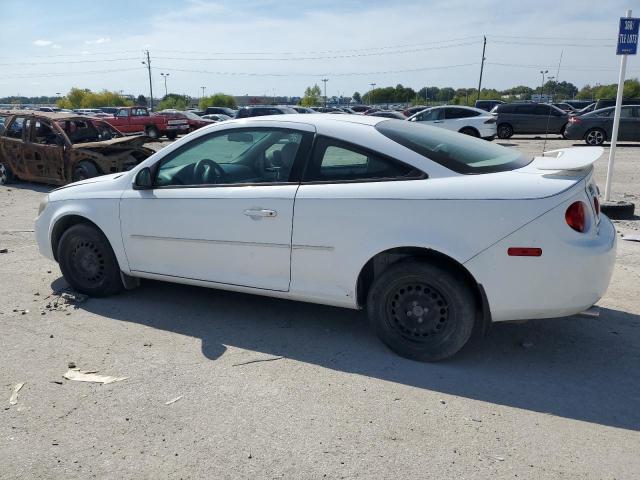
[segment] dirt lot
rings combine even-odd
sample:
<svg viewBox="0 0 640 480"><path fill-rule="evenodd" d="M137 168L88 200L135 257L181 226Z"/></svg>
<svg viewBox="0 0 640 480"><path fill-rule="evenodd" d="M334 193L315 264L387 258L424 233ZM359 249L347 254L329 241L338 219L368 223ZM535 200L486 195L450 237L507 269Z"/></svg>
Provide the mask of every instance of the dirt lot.
<svg viewBox="0 0 640 480"><path fill-rule="evenodd" d="M32 231L39 200L49 188L28 183L0 188L0 247L9 249L0 255L0 389L0 477L4 479L43 478L361 478L443 478L638 479L640 462L640 243L619 241L617 266L599 318L571 318L494 326L485 342L475 342L450 362L422 364L398 358L372 336L362 313L320 306L147 281L139 289L108 299L91 299L76 303L51 294L65 286L57 265L39 256ZM640 203L640 143L619 148L614 194ZM70 361L79 367L129 379L105 386L62 379ZM542 152L542 140L522 137L502 143L532 154ZM638 233L640 221L618 222L619 233ZM606 155L596 164L598 182L603 190ZM9 401L14 385L24 382L14 406ZM546 149L568 146L568 141L552 140Z"/></svg>

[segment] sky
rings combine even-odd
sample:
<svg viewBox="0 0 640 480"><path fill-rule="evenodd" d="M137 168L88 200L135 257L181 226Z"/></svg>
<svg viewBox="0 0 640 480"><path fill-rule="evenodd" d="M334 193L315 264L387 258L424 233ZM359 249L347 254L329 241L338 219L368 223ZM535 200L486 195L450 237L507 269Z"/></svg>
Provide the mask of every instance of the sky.
<svg viewBox="0 0 640 480"><path fill-rule="evenodd" d="M541 70L577 85L617 83L619 60L614 51L619 18L630 6L630 1L606 0L606 7L589 8L586 0L546 0L507 2L495 0L435 0L409 1L345 0L340 1L210 0L111 0L107 2L82 1L0 0L0 97L19 94L27 96L64 94L73 87L148 95L149 83L144 51L150 52L154 97L165 94L165 77L168 92L195 96L220 92L238 95L302 96L305 88L327 78L327 95L350 95L355 91L366 92L374 82L377 88L400 84L418 89L425 86L477 88L484 35L487 39L482 87L502 89L518 85L539 86L542 79ZM629 57L627 78L640 76L640 64L636 57Z"/></svg>

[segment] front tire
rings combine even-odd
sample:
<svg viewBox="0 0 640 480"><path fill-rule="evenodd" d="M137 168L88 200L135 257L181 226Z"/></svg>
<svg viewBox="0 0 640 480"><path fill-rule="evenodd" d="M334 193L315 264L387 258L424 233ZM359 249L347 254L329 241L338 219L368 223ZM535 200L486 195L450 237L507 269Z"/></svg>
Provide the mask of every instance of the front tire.
<svg viewBox="0 0 640 480"><path fill-rule="evenodd" d="M151 139L156 140L158 139L160 135L158 130L157 128L153 126L148 126L150 127L146 127L145 132L146 136L150 137Z"/></svg>
<svg viewBox="0 0 640 480"><path fill-rule="evenodd" d="M13 182L15 180L15 176L13 174L12 170L6 164L2 163L0 163L0 185L6 185Z"/></svg>
<svg viewBox="0 0 640 480"><path fill-rule="evenodd" d="M475 321L475 305L473 293L467 283L457 275L441 267L423 261L407 260L391 266L376 279L369 292L367 302L367 311L370 323L377 336L396 353L404 357L420 361L437 361L451 357L465 345L471 336Z"/></svg>
<svg viewBox="0 0 640 480"><path fill-rule="evenodd" d="M497 129L497 132L498 138L503 139L508 139L512 137L514 132L513 133L513 128L511 125L507 124L500 124Z"/></svg>
<svg viewBox="0 0 640 480"><path fill-rule="evenodd" d="M65 231L60 240L57 251L57 257L61 271L65 279L75 290L93 297L102 297L112 295L119 292L122 288L119 265L107 238L96 228L87 224L76 224Z"/></svg>
<svg viewBox="0 0 640 480"><path fill-rule="evenodd" d="M88 161L82 161L77 164L74 170L73 179L74 182L88 179L99 175L99 172L96 166L92 163Z"/></svg>
<svg viewBox="0 0 640 480"><path fill-rule="evenodd" d="M172 141L176 139L178 135L176 132L168 132L166 135L167 138Z"/></svg>
<svg viewBox="0 0 640 480"><path fill-rule="evenodd" d="M598 128L594 128L587 131L584 138L586 143L591 146L600 146L605 142L606 136L604 131Z"/></svg>

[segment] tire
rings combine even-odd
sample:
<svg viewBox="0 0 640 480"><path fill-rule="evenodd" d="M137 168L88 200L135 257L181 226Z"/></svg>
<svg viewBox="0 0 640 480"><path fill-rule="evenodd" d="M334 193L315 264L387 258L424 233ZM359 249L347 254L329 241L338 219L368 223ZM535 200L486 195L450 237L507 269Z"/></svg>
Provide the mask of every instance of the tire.
<svg viewBox="0 0 640 480"><path fill-rule="evenodd" d="M603 144L606 139L606 135L604 131L600 129L596 128L592 128L585 133L584 139L587 144L591 146L599 146Z"/></svg>
<svg viewBox="0 0 640 480"><path fill-rule="evenodd" d="M9 166L3 163L0 163L0 185L5 185L11 183L15 180L15 177L12 171Z"/></svg>
<svg viewBox="0 0 640 480"><path fill-rule="evenodd" d="M457 275L441 267L423 261L407 260L392 265L375 280L369 292L367 300L367 312L371 326L375 333L391 350L404 357L420 361L436 361L448 358L458 352L468 341L472 334L476 316L474 296L469 286Z"/></svg>
<svg viewBox="0 0 640 480"><path fill-rule="evenodd" d="M73 179L74 182L84 180L98 176L99 172L96 166L92 162L88 161L80 161L76 166L74 170Z"/></svg>
<svg viewBox="0 0 640 480"><path fill-rule="evenodd" d="M601 205L601 211L605 214L610 218L619 220L632 219L634 218L635 204L630 202L624 201L617 202L603 202Z"/></svg>
<svg viewBox="0 0 640 480"><path fill-rule="evenodd" d="M503 139L507 139L512 137L514 133L513 128L510 124L503 123L498 126L497 130L497 134L498 138Z"/></svg>
<svg viewBox="0 0 640 480"><path fill-rule="evenodd" d="M560 131L560 133L563 139L568 139L566 134L566 130L568 126L568 123L564 125L563 126Z"/></svg>
<svg viewBox="0 0 640 480"><path fill-rule="evenodd" d="M93 297L102 297L112 295L119 292L123 287L118 262L106 237L96 228L90 225L82 223L74 225L64 232L60 240L57 251L58 262L64 278L75 290Z"/></svg>
<svg viewBox="0 0 640 480"><path fill-rule="evenodd" d="M460 133L474 137L479 138L479 133L475 128L469 127L464 127L458 132Z"/></svg>
<svg viewBox="0 0 640 480"><path fill-rule="evenodd" d="M174 140L176 139L178 135L177 132L168 132L166 135L166 137L170 140Z"/></svg>
<svg viewBox="0 0 640 480"><path fill-rule="evenodd" d="M149 126L145 128L145 135L155 140L159 138L160 136L159 132L157 128L153 126Z"/></svg>

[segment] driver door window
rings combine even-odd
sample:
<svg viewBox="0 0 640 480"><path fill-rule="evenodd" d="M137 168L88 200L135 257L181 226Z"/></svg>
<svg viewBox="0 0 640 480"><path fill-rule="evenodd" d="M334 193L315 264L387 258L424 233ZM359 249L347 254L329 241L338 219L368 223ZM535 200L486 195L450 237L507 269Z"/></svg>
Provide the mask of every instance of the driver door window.
<svg viewBox="0 0 640 480"><path fill-rule="evenodd" d="M158 169L155 182L156 187L280 183L285 183L291 181L294 163L306 134L289 130L273 128L257 128L214 133L188 145L163 160Z"/></svg>

